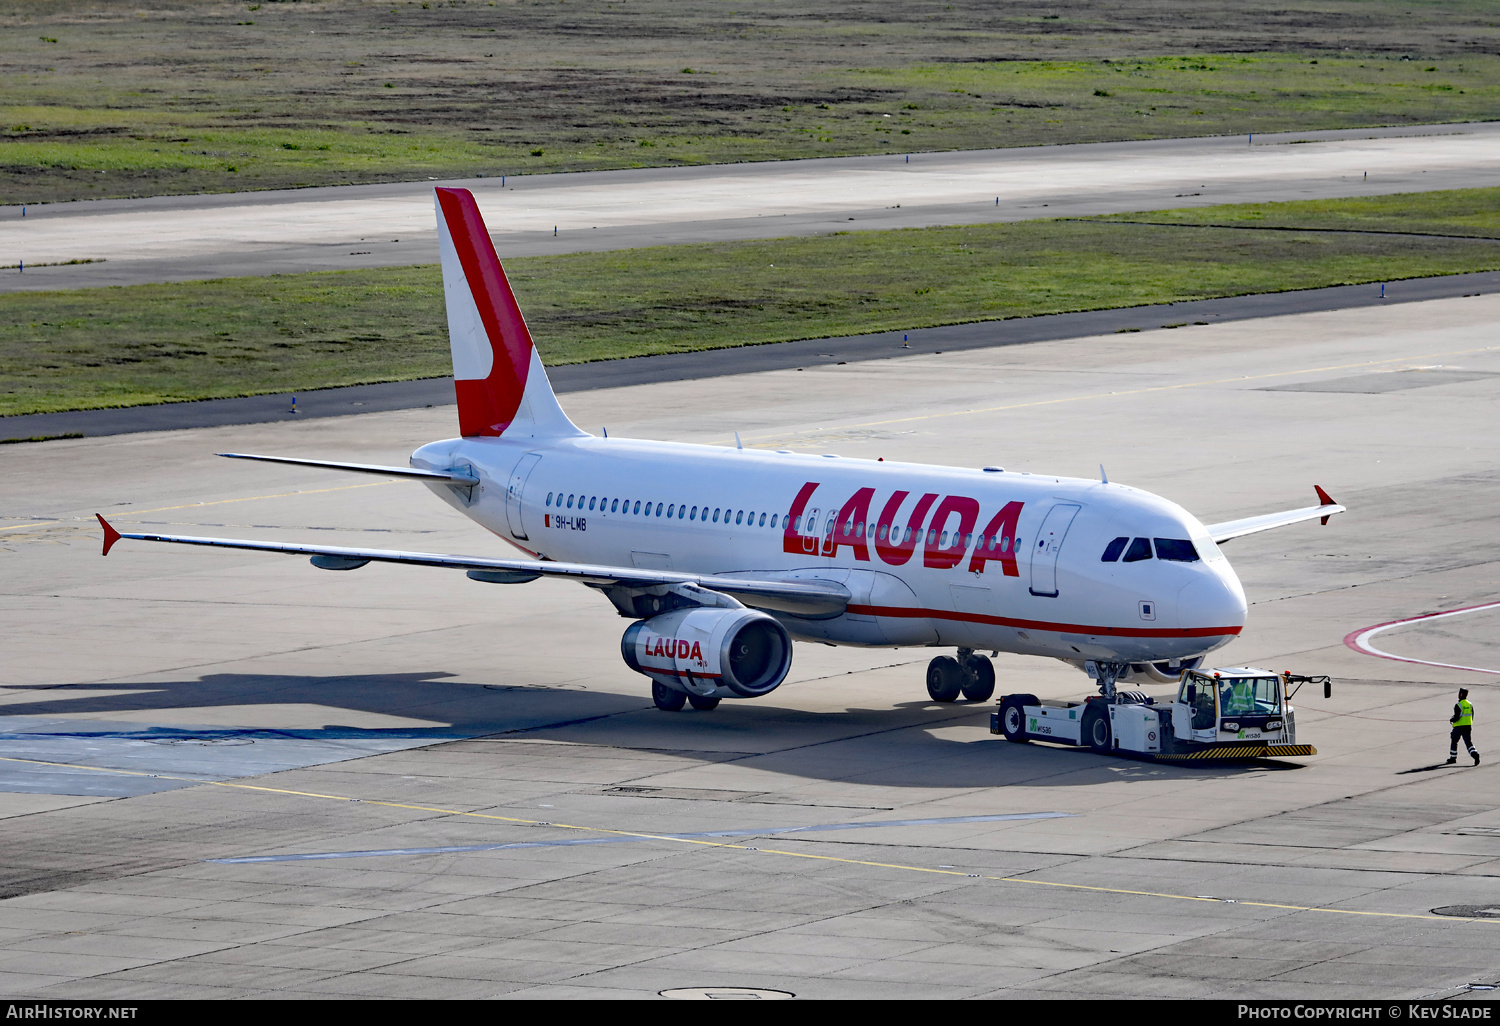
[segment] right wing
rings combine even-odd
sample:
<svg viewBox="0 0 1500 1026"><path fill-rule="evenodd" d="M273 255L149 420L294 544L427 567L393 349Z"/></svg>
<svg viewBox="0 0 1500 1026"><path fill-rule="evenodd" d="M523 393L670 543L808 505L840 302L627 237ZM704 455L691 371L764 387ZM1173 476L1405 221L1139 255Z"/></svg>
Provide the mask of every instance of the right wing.
<svg viewBox="0 0 1500 1026"><path fill-rule="evenodd" d="M1219 543L1247 535L1318 518L1326 525L1330 516L1347 511L1346 507L1335 503L1321 487L1314 486L1322 505L1275 513L1265 514L1207 526L1207 530L1214 542Z"/></svg>
<svg viewBox="0 0 1500 1026"><path fill-rule="evenodd" d="M479 483L479 478L472 474L457 470L439 471L408 468L285 457L234 453L217 453L221 457L325 468L346 471L433 481L445 481L458 485L471 487Z"/></svg>
<svg viewBox="0 0 1500 1026"><path fill-rule="evenodd" d="M126 539L260 551L309 556L314 565L328 570L353 570L373 561L468 570L470 578L495 583L523 583L544 576L566 578L597 587L620 586L639 588L663 586L695 586L733 598L747 606L805 616L823 617L842 614L852 594L839 583L820 581L784 581L769 577L700 575L655 570L537 560L500 559L443 554L316 545L296 545L249 540L119 532L100 515L96 515L105 533L103 553L107 555L117 540Z"/></svg>

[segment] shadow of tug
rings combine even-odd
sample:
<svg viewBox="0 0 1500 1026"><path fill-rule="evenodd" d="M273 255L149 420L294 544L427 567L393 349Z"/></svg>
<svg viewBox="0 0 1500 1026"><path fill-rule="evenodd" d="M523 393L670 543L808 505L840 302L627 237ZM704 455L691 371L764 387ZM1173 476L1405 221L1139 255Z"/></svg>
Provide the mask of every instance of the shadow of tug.
<svg viewBox="0 0 1500 1026"><path fill-rule="evenodd" d="M1170 765L1041 744L1010 744L999 738L952 740L928 732L939 727L987 726L993 703L903 702L881 708L849 707L839 712L813 712L774 704L775 699L724 703L713 712L660 712L646 698L590 690L579 684L488 685L456 681L446 670L408 673L336 675L213 674L194 679L124 684L70 684L41 689L48 696L0 705L0 717L42 717L85 714L142 722L139 730L90 730L88 720L78 720L74 731L46 733L58 737L113 737L166 743L252 741L257 737L317 740L500 741L528 736L603 748L649 751L714 764L743 761L759 770L857 786L928 788L1030 786L1083 786L1102 782L1147 781L1173 776L1228 777L1302 766L1265 760L1243 764ZM301 726L236 725L187 728L141 721L142 713L297 705L423 720L432 726L361 727L336 723Z"/></svg>

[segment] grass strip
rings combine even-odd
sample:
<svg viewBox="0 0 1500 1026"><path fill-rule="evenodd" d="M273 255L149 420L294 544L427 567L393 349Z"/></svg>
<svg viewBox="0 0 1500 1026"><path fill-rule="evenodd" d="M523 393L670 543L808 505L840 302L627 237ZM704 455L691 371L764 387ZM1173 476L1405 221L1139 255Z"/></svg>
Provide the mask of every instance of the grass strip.
<svg viewBox="0 0 1500 1026"><path fill-rule="evenodd" d="M1493 231L1500 218L1500 190L1464 190L1351 200L1216 207L1128 216L1167 224L1126 223L1125 217L916 229L524 258L507 261L507 270L545 361L558 364L1007 318L1500 269L1500 242L1459 235ZM439 271L434 265L0 296L0 415L279 392L446 375L451 372ZM1427 235L1365 233L1378 225L1420 226ZM1308 226L1316 231L1245 231L1258 212L1265 227ZM1183 232L1181 224L1234 224Z"/></svg>
<svg viewBox="0 0 1500 1026"><path fill-rule="evenodd" d="M1045 15L1030 5L978 0L909 0L900 4L852 4L838 0L742 0L728 9L722 0L571 0L567 2L320 0L316 3L65 0L12 0L0 6L0 204L612 168L1472 121L1493 118L1500 98L1500 23L1485 0L1326 0L1288 7L1282 0L1071 0Z"/></svg>

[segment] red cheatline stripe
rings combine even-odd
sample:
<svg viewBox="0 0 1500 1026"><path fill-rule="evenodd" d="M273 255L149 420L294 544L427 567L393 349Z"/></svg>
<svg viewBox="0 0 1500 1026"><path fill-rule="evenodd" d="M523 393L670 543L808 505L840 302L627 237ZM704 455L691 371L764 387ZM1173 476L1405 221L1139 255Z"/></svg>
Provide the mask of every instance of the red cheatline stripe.
<svg viewBox="0 0 1500 1026"><path fill-rule="evenodd" d="M1210 637L1238 635L1243 630L1243 625L1178 629L1164 629L1084 625L1031 620L982 614L911 607L860 605L851 604L846 608L849 613L897 618L928 618L1076 634L1085 634L1097 636L1163 638Z"/></svg>
<svg viewBox="0 0 1500 1026"><path fill-rule="evenodd" d="M641 663L641 671L658 673L680 677L711 679L720 679L722 675L695 671L679 671L674 668L652 666Z"/></svg>

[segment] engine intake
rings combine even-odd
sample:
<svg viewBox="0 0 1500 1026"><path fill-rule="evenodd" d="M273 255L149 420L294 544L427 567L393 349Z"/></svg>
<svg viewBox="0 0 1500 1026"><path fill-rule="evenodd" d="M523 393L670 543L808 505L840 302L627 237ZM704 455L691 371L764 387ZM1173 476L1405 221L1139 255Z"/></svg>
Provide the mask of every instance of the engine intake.
<svg viewBox="0 0 1500 1026"><path fill-rule="evenodd" d="M703 696L754 698L770 693L787 677L791 663L791 643L787 631L775 618L753 609L699 608L675 611L631 624L621 639L622 655L628 667L676 690Z"/></svg>

